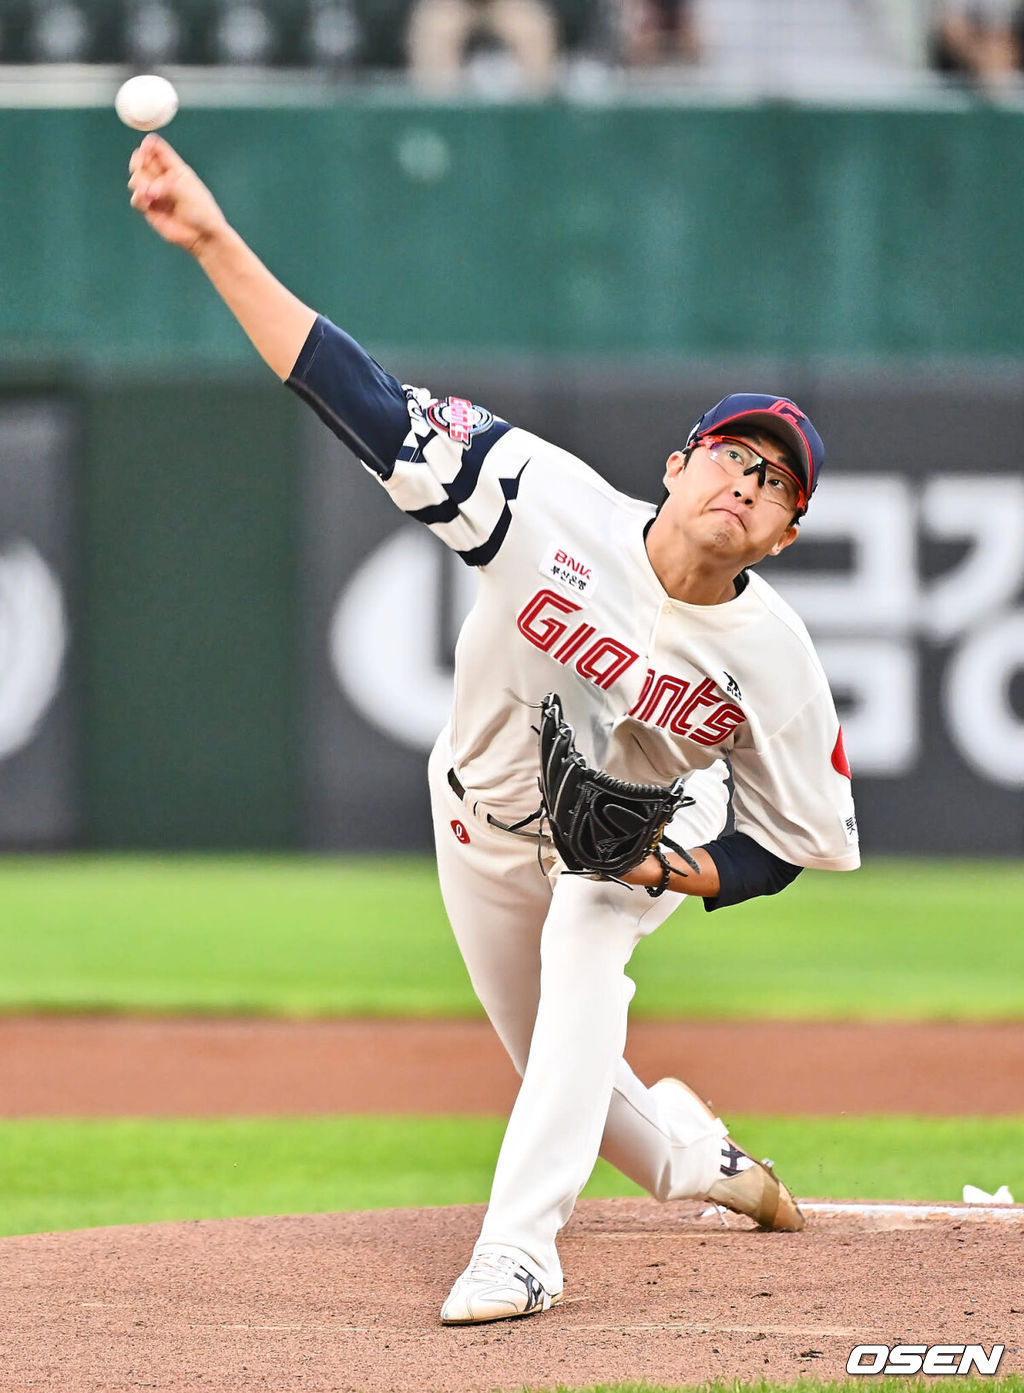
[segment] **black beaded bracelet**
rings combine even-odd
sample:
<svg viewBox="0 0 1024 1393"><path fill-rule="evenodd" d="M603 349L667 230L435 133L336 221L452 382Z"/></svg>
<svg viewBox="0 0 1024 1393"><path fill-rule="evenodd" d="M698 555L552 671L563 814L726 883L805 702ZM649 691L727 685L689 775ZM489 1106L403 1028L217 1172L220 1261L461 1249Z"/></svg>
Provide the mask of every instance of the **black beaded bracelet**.
<svg viewBox="0 0 1024 1393"><path fill-rule="evenodd" d="M657 858L662 868L662 874L658 885L644 887L648 895L653 898L660 897L669 887L670 879L673 872L683 878L687 878L687 873L670 865L660 845L654 848L654 854ZM678 844L667 837L662 837L662 843L667 845L685 860L692 870L699 875L701 868L693 856Z"/></svg>
<svg viewBox="0 0 1024 1393"><path fill-rule="evenodd" d="M661 877L658 885L644 887L648 896L655 898L660 897L668 888L672 872L672 868L660 847L656 847L653 851L661 866Z"/></svg>

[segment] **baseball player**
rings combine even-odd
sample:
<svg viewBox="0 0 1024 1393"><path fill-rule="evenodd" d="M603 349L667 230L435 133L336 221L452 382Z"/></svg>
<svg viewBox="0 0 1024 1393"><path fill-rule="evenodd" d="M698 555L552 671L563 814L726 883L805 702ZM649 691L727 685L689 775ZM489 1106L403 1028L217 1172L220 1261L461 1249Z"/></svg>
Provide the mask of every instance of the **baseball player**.
<svg viewBox="0 0 1024 1393"><path fill-rule="evenodd" d="M162 138L149 134L130 158L132 202L160 236L192 253L271 369L320 415L406 514L427 526L478 573L478 596L457 641L453 713L428 762L438 866L446 909L476 993L523 1080L502 1145L480 1238L441 1310L443 1323L462 1324L541 1312L561 1300L564 1282L555 1241L600 1153L659 1200L701 1196L774 1229L798 1230L804 1221L787 1187L731 1138L724 1123L679 1080L643 1084L622 1059L633 984L624 972L634 947L686 900L702 900L722 959L729 957L728 931L716 911L789 885L804 867L846 871L860 864L849 774L834 702L804 626L751 566L791 545L820 475L824 447L804 412L776 395L731 395L702 416L667 460L660 507L622 495L579 459L464 399L399 384L341 330L285 290L227 223L208 189ZM581 760L622 780L666 787L683 776L686 796L663 843L617 880L572 874L538 824L538 707L554 692L575 734ZM731 773L734 830L725 833Z"/></svg>

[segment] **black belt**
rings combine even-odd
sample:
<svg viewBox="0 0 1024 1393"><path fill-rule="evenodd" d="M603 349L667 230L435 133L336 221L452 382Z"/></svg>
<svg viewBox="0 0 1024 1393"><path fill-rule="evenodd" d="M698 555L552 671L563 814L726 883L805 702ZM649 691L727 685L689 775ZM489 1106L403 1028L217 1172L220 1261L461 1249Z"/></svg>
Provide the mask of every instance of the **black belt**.
<svg viewBox="0 0 1024 1393"><path fill-rule="evenodd" d="M538 854L541 845L550 845L551 840L539 826L537 832L525 832L523 828L538 820L539 811L526 816L513 824L506 824L493 817L490 813L485 814L487 823L504 831L528 838L538 843ZM466 791L452 767L447 772L447 782L460 801L464 801ZM473 804L474 812L479 804Z"/></svg>

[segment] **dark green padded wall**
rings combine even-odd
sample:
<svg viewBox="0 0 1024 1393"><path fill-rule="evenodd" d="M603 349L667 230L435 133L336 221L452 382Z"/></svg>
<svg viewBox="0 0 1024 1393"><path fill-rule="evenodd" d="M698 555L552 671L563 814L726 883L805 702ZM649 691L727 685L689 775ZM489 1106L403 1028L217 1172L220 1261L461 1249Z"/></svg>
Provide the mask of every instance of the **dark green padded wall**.
<svg viewBox="0 0 1024 1393"><path fill-rule="evenodd" d="M302 295L377 344L516 352L683 353L721 352L850 355L1010 354L1024 352L1024 318L1018 313L1019 229L1024 223L1024 113L992 110L884 113L783 109L427 108L370 102L311 110L192 110L178 116L169 134L209 181L230 215L275 269ZM119 366L246 359L246 343L183 255L160 244L127 208L124 167L134 139L107 111L0 111L0 276L0 343L17 353L82 356Z"/></svg>
<svg viewBox="0 0 1024 1393"><path fill-rule="evenodd" d="M295 406L284 390L236 383L192 384L125 384L93 388L87 395L87 451L82 542L86 603L83 661L84 828L87 841L100 846L172 847L294 845L299 823L294 750L298 697L295 673L296 626L293 567Z"/></svg>

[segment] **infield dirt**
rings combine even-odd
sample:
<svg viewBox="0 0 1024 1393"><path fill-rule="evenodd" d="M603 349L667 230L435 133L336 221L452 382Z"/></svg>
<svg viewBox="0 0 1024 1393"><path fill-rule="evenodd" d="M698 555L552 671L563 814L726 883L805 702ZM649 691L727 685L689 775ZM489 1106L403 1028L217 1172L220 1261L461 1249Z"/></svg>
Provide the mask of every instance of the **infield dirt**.
<svg viewBox="0 0 1024 1393"><path fill-rule="evenodd" d="M469 1253L482 1213L474 1207L130 1226L0 1239L0 1388L6 1393L43 1388L79 1393L132 1389L362 1393L464 1393L630 1381L683 1386L712 1379L841 1380L851 1347L861 1343L1004 1343L1003 1374L1024 1372L1024 1299L1019 1270L1024 1225L950 1221L875 1231L851 1219L812 1222L798 1235L759 1233L738 1219L727 1229L692 1205L621 1199L581 1201L559 1244L568 1281L563 1305L528 1320L452 1329L437 1324L438 1306ZM319 1112L505 1111L515 1093L515 1077L481 1022L288 1022L8 1018L0 1021L0 1113L7 1116L307 1114ZM1024 1091L1024 1026L736 1023L633 1026L628 1054L643 1077L683 1071L723 1112L1004 1114L1018 1112Z"/></svg>
<svg viewBox="0 0 1024 1393"><path fill-rule="evenodd" d="M507 1113L514 1101L518 1079L486 1021L312 1021L38 1016L0 1018L0 1116L236 1116L353 1113ZM725 1115L736 1112L787 1115L901 1113L946 1116L1021 1114L1024 1097L1024 1024L773 1022L640 1022L631 1023L626 1055L642 1079L681 1074Z"/></svg>
<svg viewBox="0 0 1024 1393"><path fill-rule="evenodd" d="M567 1281L564 1304L538 1317L467 1328L441 1328L436 1312L473 1241L481 1211L468 1207L128 1227L0 1240L5 1313L0 1336L4 1391L49 1388L75 1393L142 1388L248 1393L252 1390L476 1393L645 1379L654 1384L694 1384L710 1379L840 1379L850 1350L859 1343L1001 1343L1007 1346L1000 1373L1021 1372L1024 1331L1019 1281L1021 1228L972 1223L880 1232L823 1222L797 1235L767 1234L699 1219L693 1206L640 1200L582 1201L560 1240Z"/></svg>

